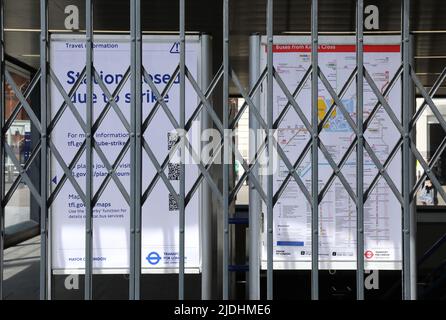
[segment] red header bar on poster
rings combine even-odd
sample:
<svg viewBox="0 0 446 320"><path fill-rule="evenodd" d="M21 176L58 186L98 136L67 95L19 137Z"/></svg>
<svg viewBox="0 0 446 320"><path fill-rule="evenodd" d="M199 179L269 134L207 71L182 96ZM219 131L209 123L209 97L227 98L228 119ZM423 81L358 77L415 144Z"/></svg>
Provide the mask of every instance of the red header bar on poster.
<svg viewBox="0 0 446 320"><path fill-rule="evenodd" d="M307 44L277 44L273 46L273 52L311 52L311 45ZM323 44L318 46L318 52L356 52L356 45L340 45L336 44L332 45L325 45ZM364 45L364 52L400 52L400 45L395 45ZM266 45L265 48L266 51Z"/></svg>

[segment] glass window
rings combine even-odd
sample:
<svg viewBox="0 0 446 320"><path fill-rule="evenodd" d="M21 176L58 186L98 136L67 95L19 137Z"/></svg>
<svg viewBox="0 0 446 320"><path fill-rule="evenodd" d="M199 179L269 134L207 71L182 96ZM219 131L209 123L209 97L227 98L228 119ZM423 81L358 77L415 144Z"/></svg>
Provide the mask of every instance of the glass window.
<svg viewBox="0 0 446 320"><path fill-rule="evenodd" d="M418 120L416 126L416 141L417 147L424 160L429 164L432 160L436 153L438 153L443 140L446 138L446 134L432 110L427 106ZM417 205L446 205L446 204L431 180L428 177L421 185L417 193ZM439 155L438 159L432 168L432 172L435 176L442 188L446 191L446 151L444 150ZM446 120L446 99L441 98L437 99L432 99L442 115ZM416 173L417 181L421 178L425 172L419 161L416 161ZM425 99L417 98L417 109L423 105Z"/></svg>
<svg viewBox="0 0 446 320"><path fill-rule="evenodd" d="M8 83L5 86L5 117L7 122L9 119L13 120L5 134L4 138L18 163L23 168L31 153L31 125L28 115L22 106L20 112L15 112L16 108L20 102L12 87ZM22 180L18 185L16 191L12 194L5 211L5 228L25 221L30 220L30 191L27 185ZM7 67L17 88L24 94L30 82L30 73L17 66L8 63ZM14 163L16 162L10 157L6 155L5 162L5 190L7 195L19 175L19 169ZM38 188L38 181L36 185Z"/></svg>

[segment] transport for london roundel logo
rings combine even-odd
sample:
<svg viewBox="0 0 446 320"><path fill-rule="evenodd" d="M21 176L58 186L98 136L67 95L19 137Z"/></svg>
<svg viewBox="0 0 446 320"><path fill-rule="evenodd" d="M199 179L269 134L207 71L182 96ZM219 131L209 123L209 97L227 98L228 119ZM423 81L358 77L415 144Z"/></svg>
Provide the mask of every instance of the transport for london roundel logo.
<svg viewBox="0 0 446 320"><path fill-rule="evenodd" d="M150 252L146 258L149 264L154 265L158 264L161 259L160 255L156 252Z"/></svg>
<svg viewBox="0 0 446 320"><path fill-rule="evenodd" d="M366 250L368 251L365 251L364 255L366 259L371 259L374 255L374 253L370 250Z"/></svg>

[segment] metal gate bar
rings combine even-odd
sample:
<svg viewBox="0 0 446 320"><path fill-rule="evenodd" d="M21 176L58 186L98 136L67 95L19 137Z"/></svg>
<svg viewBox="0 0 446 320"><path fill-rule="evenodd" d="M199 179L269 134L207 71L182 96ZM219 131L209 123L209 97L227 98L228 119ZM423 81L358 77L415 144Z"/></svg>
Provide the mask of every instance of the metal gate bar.
<svg viewBox="0 0 446 320"><path fill-rule="evenodd" d="M223 203L223 272L223 300L229 300L229 263L230 259L229 244L229 207L230 203L229 194L229 166L231 155L228 147L230 143L232 143L229 133L229 112L229 69L230 71L229 60L229 0L223 0L223 102L223 126L224 130L223 135L224 138L223 143L224 144L223 151Z"/></svg>
<svg viewBox="0 0 446 320"><path fill-rule="evenodd" d="M131 238L130 245L130 271L129 298L132 300L140 300L141 255L141 231L142 183L140 178L142 175L142 142L141 138L142 124L142 103L141 99L142 93L142 42L141 19L141 5L140 0L131 0L130 4L131 8L131 97L133 97L131 111L131 138L132 142L131 149L130 161L133 165L131 171L130 192L132 199L130 206L130 218L131 222L130 231Z"/></svg>
<svg viewBox="0 0 446 320"><path fill-rule="evenodd" d="M181 130L180 136L181 142L181 154L180 175L179 198L179 274L179 300L184 300L184 293L185 251L185 158L186 134L184 133L185 125L185 83L186 79L185 77L186 69L185 60L186 56L185 29L185 0L180 0L180 15L179 19L180 29L180 116L180 121L179 125Z"/></svg>
<svg viewBox="0 0 446 320"><path fill-rule="evenodd" d="M311 228L312 232L311 237L311 260L312 264L311 275L311 296L312 300L317 300L319 297L319 197L318 154L319 135L318 122L318 49L318 0L312 0L311 9L311 66L312 70L311 79L311 125L312 129L311 146L311 185L312 205Z"/></svg>
<svg viewBox="0 0 446 320"><path fill-rule="evenodd" d="M0 59L1 57L0 66L0 121L1 129L3 129L5 122L5 79L4 77L6 68L5 63L5 52L4 29L4 0L0 0ZM0 300L3 300L3 283L4 261L4 251L5 229L5 212L3 204L1 205L0 220ZM3 141L4 137L2 133L1 137L0 164L0 198L3 203L3 196L5 193L5 160L4 143Z"/></svg>
<svg viewBox="0 0 446 320"><path fill-rule="evenodd" d="M268 0L267 3L267 103L266 107L267 125L268 130L267 137L267 153L268 157L267 172L267 179L266 183L267 191L267 299L272 301L273 297L273 218L273 197L274 193L273 186L273 154L274 150L273 145L273 78L273 70L273 0Z"/></svg>
<svg viewBox="0 0 446 320"><path fill-rule="evenodd" d="M357 271L356 280L357 300L364 300L364 214L364 153L363 143L364 137L363 120L363 103L364 79L363 72L364 66L363 37L363 17L364 7L363 0L357 0L356 21L356 62L357 66L356 83L356 118L357 132L356 155L357 176L356 187L356 192L357 198L356 202L357 216L357 249L356 253L357 261Z"/></svg>
<svg viewBox="0 0 446 320"><path fill-rule="evenodd" d="M93 81L94 77L93 66L93 38L94 34L93 27L93 11L94 9L93 0L86 0L86 37L85 41L86 55L86 91L87 95L86 108L86 185L85 213L86 215L85 230L86 235L85 246L85 289L84 298L90 301L93 297L92 289L93 249L93 210L92 199L94 191L93 190L93 149L94 137L92 131L94 113L93 112Z"/></svg>
<svg viewBox="0 0 446 320"><path fill-rule="evenodd" d="M259 197L258 192L252 182L248 180L249 184L249 250L248 248L249 256L248 281L249 299L254 300L260 300L260 247L260 241L259 237L260 233L260 222L261 220L259 212L262 210L261 201ZM260 59L260 53L258 49L260 46L260 35L257 34L250 37L249 67L250 71L250 90L256 87L256 81L260 75L260 65L257 63ZM256 134L252 135L250 133L249 140L249 160L253 159L256 155L256 152L252 146L257 146L259 142ZM252 113L249 113L249 126L250 132L257 132L259 126L255 118ZM257 93L252 99L255 105L259 106L260 95ZM258 164L254 164L252 171L254 176L258 177Z"/></svg>
<svg viewBox="0 0 446 320"><path fill-rule="evenodd" d="M403 269L402 273L403 279L403 299L408 300L412 299L411 290L411 278L410 274L411 270L411 251L410 247L411 215L410 182L411 178L410 167L410 147L411 141L409 124L411 115L409 114L411 104L409 92L410 70L409 51L410 31L409 27L410 5L410 0L403 0L402 5L402 34L403 74L402 93L403 91L402 104L402 118L404 134L403 139L403 152L402 157L403 162L402 183L402 195L404 199L403 208L402 230L403 248Z"/></svg>
<svg viewBox="0 0 446 320"><path fill-rule="evenodd" d="M40 0L41 27L40 50L40 107L41 136L40 159L40 191L41 195L40 212L40 239L41 243L40 262L40 299L48 299L48 294L47 281L49 273L48 272L49 255L48 242L48 205L47 201L48 197L49 174L48 143L47 128L50 111L49 107L48 92L48 49L49 45L48 36L48 4L47 0Z"/></svg>

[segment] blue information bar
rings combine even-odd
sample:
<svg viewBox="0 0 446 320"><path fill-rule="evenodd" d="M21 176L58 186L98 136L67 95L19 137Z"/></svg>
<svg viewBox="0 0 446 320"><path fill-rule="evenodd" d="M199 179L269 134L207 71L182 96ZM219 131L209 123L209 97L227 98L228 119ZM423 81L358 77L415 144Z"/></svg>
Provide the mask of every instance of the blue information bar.
<svg viewBox="0 0 446 320"><path fill-rule="evenodd" d="M302 241L277 241L277 246L304 246L304 242Z"/></svg>

